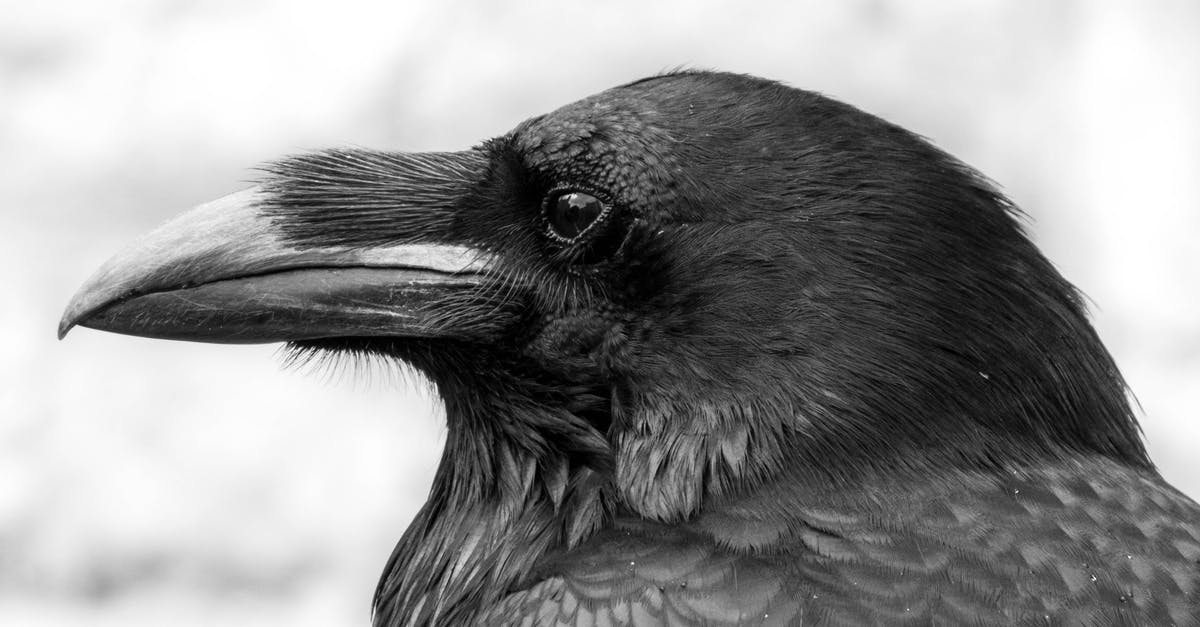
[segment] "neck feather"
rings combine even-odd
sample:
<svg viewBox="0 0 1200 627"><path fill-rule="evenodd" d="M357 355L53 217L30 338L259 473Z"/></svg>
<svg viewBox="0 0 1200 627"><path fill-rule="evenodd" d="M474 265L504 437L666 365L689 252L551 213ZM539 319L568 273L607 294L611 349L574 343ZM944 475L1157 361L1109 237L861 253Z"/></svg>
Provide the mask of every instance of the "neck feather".
<svg viewBox="0 0 1200 627"><path fill-rule="evenodd" d="M448 439L429 498L392 553L375 594L375 626L468 623L479 609L493 604L533 576L532 566L551 550L571 548L592 535L607 519L611 501L606 487L610 473L610 454L604 436L570 410L571 403L542 404L531 399L540 397L532 390L514 388L518 381L484 381L463 375L479 369L439 369L433 372L459 373L434 380L447 404Z"/></svg>

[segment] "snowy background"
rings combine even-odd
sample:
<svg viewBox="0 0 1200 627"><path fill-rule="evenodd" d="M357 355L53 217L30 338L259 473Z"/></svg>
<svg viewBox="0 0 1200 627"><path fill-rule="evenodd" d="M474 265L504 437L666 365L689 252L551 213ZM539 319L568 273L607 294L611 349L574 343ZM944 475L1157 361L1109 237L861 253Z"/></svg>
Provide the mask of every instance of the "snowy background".
<svg viewBox="0 0 1200 627"><path fill-rule="evenodd" d="M77 329L63 344L53 338L60 311L78 285L117 248L182 209L240 188L259 162L292 152L334 145L416 150L465 148L533 115L622 82L680 65L753 73L833 95L921 133L993 178L1032 216L1031 231L1052 260L1092 298L1096 324L1139 398L1150 449L1166 477L1195 498L1200 491L1200 115L1200 2L790 2L781 4L697 2L350 2L133 0L0 2L0 452L0 625L366 625L372 586L392 546L425 495L443 436L438 408L418 386L385 372L362 378L281 370L273 348L162 343Z"/></svg>

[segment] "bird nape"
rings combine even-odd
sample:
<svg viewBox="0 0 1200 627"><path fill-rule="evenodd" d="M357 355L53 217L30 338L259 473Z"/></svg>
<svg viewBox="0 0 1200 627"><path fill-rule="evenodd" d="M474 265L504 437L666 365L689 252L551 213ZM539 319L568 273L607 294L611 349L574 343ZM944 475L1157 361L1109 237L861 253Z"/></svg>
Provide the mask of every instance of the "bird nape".
<svg viewBox="0 0 1200 627"><path fill-rule="evenodd" d="M1147 458L1119 371L1090 325L1078 294L1022 232L1014 207L978 174L910 132L837 101L758 78L710 72L679 72L640 80L576 102L463 152L417 153L333 149L268 164L258 186L182 214L111 260L73 297L59 335L76 325L142 336L212 342L290 342L296 351L381 355L423 371L445 402L449 436L429 497L389 558L374 598L374 624L1014 624L1200 623L1200 507L1163 481Z"/></svg>

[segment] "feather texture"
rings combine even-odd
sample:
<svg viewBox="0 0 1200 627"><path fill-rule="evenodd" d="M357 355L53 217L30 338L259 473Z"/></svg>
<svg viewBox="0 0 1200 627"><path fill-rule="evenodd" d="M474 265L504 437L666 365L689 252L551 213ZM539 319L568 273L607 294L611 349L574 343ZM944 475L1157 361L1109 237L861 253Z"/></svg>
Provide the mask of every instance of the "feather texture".
<svg viewBox="0 0 1200 627"><path fill-rule="evenodd" d="M132 251L105 268L69 307L60 332L77 323L154 336L219 341L282 337L295 340L295 360L326 353L399 360L426 374L446 406L448 439L428 500L390 556L375 595L375 625L1014 624L1045 625L1200 624L1200 508L1158 477L1140 439L1124 380L1088 320L1081 297L1023 233L1018 210L983 177L918 136L847 105L759 78L708 72L675 72L624 85L528 120L509 133L463 152L422 154L335 149L267 165L259 189L210 206L150 239L148 263ZM471 250L471 261L421 264L395 251ZM215 225L224 242L180 230L190 224ZM310 313L322 321L319 333L299 327ZM223 207L236 208L238 223L221 221Z"/></svg>

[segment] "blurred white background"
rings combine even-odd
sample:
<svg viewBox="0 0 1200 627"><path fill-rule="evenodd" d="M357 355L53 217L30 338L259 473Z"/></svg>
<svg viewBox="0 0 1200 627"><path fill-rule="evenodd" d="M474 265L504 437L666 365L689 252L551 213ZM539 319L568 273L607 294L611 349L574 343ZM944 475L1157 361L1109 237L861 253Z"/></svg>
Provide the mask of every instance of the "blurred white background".
<svg viewBox="0 0 1200 627"><path fill-rule="evenodd" d="M1092 300L1096 324L1140 399L1148 446L1166 477L1195 498L1200 492L1200 236L1200 2L1168 1L711 3L696 1L579 3L207 1L0 1L0 378L0 625L366 625L375 576L427 490L443 435L437 407L413 385L380 372L370 380L281 370L274 349L159 342L78 330L63 344L53 338L58 316L74 289L117 248L178 211L242 187L256 164L286 153L334 145L414 150L459 149L506 131L523 119L619 83L680 65L748 72L827 93L919 132L996 180L1031 216L1030 231L1049 256Z"/></svg>

